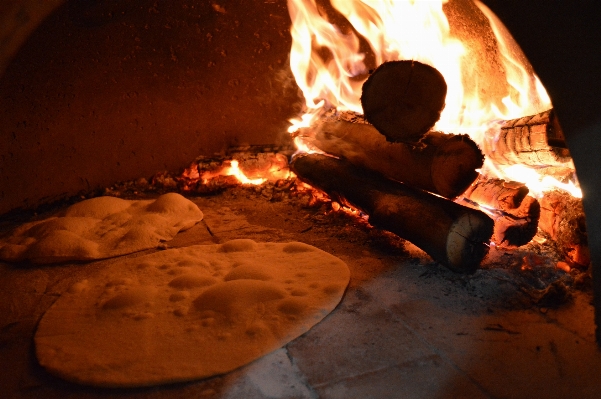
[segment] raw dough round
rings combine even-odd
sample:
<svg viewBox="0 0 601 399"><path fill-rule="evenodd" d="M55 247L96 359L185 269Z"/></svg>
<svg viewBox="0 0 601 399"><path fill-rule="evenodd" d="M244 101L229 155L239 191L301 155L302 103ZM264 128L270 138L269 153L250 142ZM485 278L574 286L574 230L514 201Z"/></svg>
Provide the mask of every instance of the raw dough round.
<svg viewBox="0 0 601 399"><path fill-rule="evenodd" d="M167 193L154 200L127 200L106 196L89 199L71 206L57 216L25 224L14 230L10 236L0 241L0 260L12 262L28 261L35 264L46 264L77 260L89 260L113 257L155 247L162 241L170 240L180 231L192 227L203 218L203 214L195 204L177 193Z"/></svg>
<svg viewBox="0 0 601 399"><path fill-rule="evenodd" d="M163 251L108 266L101 274L75 284L57 300L40 321L35 337L36 354L41 365L53 374L74 382L98 386L115 387L145 386L204 378L228 372L279 348L309 330L337 306L349 281L349 268L340 259L309 245L297 242L285 243L257 243L247 238L216 245L201 245Z"/></svg>

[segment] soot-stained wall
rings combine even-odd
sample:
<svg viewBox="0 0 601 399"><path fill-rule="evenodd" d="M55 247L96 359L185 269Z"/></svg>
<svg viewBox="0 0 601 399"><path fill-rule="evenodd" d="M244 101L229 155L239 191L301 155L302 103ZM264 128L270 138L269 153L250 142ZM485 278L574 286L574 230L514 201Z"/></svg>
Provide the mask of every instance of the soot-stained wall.
<svg viewBox="0 0 601 399"><path fill-rule="evenodd" d="M30 207L79 192L106 186L117 181L149 176L163 170L176 171L199 155L211 155L233 146L248 144L276 144L287 140L288 119L298 115L301 101L287 62L291 43L289 29L290 23L285 1L242 2L235 0L174 0L167 2L144 0L129 2L112 0L93 2L69 1L54 10L25 41L0 78L0 214L16 208Z"/></svg>

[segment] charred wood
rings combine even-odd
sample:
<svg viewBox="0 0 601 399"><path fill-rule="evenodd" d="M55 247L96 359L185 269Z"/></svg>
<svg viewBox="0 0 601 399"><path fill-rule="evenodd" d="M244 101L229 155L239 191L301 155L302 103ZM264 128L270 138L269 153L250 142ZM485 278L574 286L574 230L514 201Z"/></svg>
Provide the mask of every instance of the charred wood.
<svg viewBox="0 0 601 399"><path fill-rule="evenodd" d="M590 262L590 257L584 212L581 199L572 197L571 195L563 191L556 190L545 193L541 201L541 216L539 226L542 231L546 233L558 244L559 248L565 255L567 260L575 264L582 266L588 266Z"/></svg>
<svg viewBox="0 0 601 399"><path fill-rule="evenodd" d="M534 198L527 195L529 190L523 183L509 182L499 179L489 179L481 175L460 198L458 202L478 209L485 209L491 216L495 222L492 240L498 247L512 248L524 245L531 241L536 234L540 217L540 203Z"/></svg>
<svg viewBox="0 0 601 399"><path fill-rule="evenodd" d="M540 216L540 204L537 199L531 196L526 196L521 203L519 207L513 210L503 211L499 217L495 219L495 224L493 236L493 240L499 247L512 248L521 246L530 242L537 233Z"/></svg>
<svg viewBox="0 0 601 399"><path fill-rule="evenodd" d="M500 179L487 178L481 174L476 181L463 193L463 197L482 205L492 208L504 211L514 209L520 206L521 202L525 198L529 191L528 187L525 184L517 182L510 182Z"/></svg>
<svg viewBox="0 0 601 399"><path fill-rule="evenodd" d="M457 202L475 209L484 209L491 217L494 221L494 228L491 240L497 246L503 248L515 248L529 243L536 234L540 217L540 203L534 197L526 196L522 201L519 207L515 209L504 211L497 209L487 207L486 205L477 203L465 197L461 197Z"/></svg>
<svg viewBox="0 0 601 399"><path fill-rule="evenodd" d="M488 252L488 243L493 231L493 220L482 212L458 204L443 198L411 187L405 184L387 179L379 174L353 165L346 161L323 155L314 154L296 157L290 165L299 179L323 191L341 203L348 203L368 214L370 223L375 227L390 231L416 245L437 261L457 272L472 273L476 271L481 261Z"/></svg>
<svg viewBox="0 0 601 399"><path fill-rule="evenodd" d="M549 110L539 114L501 122L499 126L489 130L482 144L482 149L486 156L497 164L507 165L520 164L532 166L563 166L571 160L562 130L553 110Z"/></svg>
<svg viewBox="0 0 601 399"><path fill-rule="evenodd" d="M455 198L464 191L479 175L475 170L483 166L483 156L477 145L466 135L449 135L438 132L429 132L417 146L404 143L389 143L372 125L339 121L335 122L324 122L314 128L311 133L314 138L313 145L325 152L346 160L355 165L381 173L391 179L400 181L414 187L450 198Z"/></svg>
<svg viewBox="0 0 601 399"><path fill-rule="evenodd" d="M403 142L414 143L420 140L437 122L444 107L447 88L444 78L435 68L417 61L405 60L386 62L379 66L363 84L361 102L366 119L391 142Z"/></svg>

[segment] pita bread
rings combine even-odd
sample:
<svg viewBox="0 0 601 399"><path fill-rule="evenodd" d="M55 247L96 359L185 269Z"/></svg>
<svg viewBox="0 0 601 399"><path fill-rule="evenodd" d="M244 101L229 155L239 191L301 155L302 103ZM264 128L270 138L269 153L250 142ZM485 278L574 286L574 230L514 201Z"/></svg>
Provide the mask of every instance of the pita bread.
<svg viewBox="0 0 601 399"><path fill-rule="evenodd" d="M204 378L228 372L279 348L309 330L337 306L349 281L349 269L343 261L312 246L298 242L284 243L257 243L248 239L228 241L221 245L201 245L163 251L114 264L95 277L75 284L55 302L40 321L35 337L36 354L40 364L50 372L70 381L94 386L117 387L145 386Z"/></svg>
<svg viewBox="0 0 601 399"><path fill-rule="evenodd" d="M89 199L71 206L57 216L25 224L14 230L10 236L0 241L0 260L12 262L28 261L37 264L56 263L75 260L89 260L113 257L156 247L160 242L172 239L179 231L190 228L202 219L203 214L194 203L175 193L167 193L154 200L126 200L108 196Z"/></svg>

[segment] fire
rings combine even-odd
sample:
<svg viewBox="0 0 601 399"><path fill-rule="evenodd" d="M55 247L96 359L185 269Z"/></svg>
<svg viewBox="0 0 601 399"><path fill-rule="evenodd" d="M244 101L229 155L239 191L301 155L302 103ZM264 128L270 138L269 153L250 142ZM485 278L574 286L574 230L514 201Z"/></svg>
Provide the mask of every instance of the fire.
<svg viewBox="0 0 601 399"><path fill-rule="evenodd" d="M266 153L254 154L250 152L241 152L229 160L221 161L218 165L212 160L198 159L182 172L183 190L196 190L198 185L209 187L216 187L222 185L261 185L267 182L276 183L290 179L294 174L290 171L288 157L280 153Z"/></svg>
<svg viewBox="0 0 601 399"><path fill-rule="evenodd" d="M218 176L233 176L242 184L260 185L266 182L268 178L258 178L250 179L240 170L239 166L239 162L236 160L230 160L228 166L227 161L223 169L213 172L209 172L203 173L201 177L203 182L205 184L211 179Z"/></svg>
<svg viewBox="0 0 601 399"><path fill-rule="evenodd" d="M305 98L305 115L291 121L290 134L310 125L328 109L363 113L360 100L362 85L371 69L386 61L408 59L428 64L440 70L448 86L445 108L434 129L446 132L468 133L477 144L498 134L497 121L517 118L542 112L553 107L549 96L524 55L500 20L483 4L475 0L475 4L488 20L498 46L499 60L507 80L503 83L507 94L501 98L481 94L480 88L485 86L489 77L471 73L474 66L474 60L481 55L453 35L443 7L449 0L330 0L330 6L347 20L341 27L329 22L328 13L319 7L315 0L287 0L292 24L291 30L292 40L290 63L295 79ZM492 176L526 183L535 195L555 187L569 190L576 196L581 196L577 183L565 184L549 177L544 177L533 168L515 165L511 167L492 165L488 161L482 172ZM310 152L310 146L297 136L295 140L299 149Z"/></svg>
<svg viewBox="0 0 601 399"><path fill-rule="evenodd" d="M300 119L292 121L291 131L308 126L323 109L334 107L341 111L351 111L362 113L360 98L362 82L367 76L368 70L364 62L366 55L359 52L359 39L352 30L345 34L321 15L314 0L288 0L288 6L292 21L291 33L293 41L290 59L291 69L306 101L307 113ZM449 85L449 96L462 97L461 79L459 61L465 50L460 42L450 36L448 22L442 10L443 1L422 1L332 0L331 5L348 20L355 31L368 41L375 57L376 66L385 61L401 59L414 59L433 65L443 73ZM329 56L325 61L322 57L320 50L328 49ZM453 113L450 108L446 114Z"/></svg>
<svg viewBox="0 0 601 399"><path fill-rule="evenodd" d="M531 193L540 198L542 192L543 193L551 188L558 188L568 192L574 197L578 198L582 198L582 193L576 181L569 181L565 183L551 176L541 176L535 169L520 165L511 165L504 168L503 173L508 180L526 182Z"/></svg>

